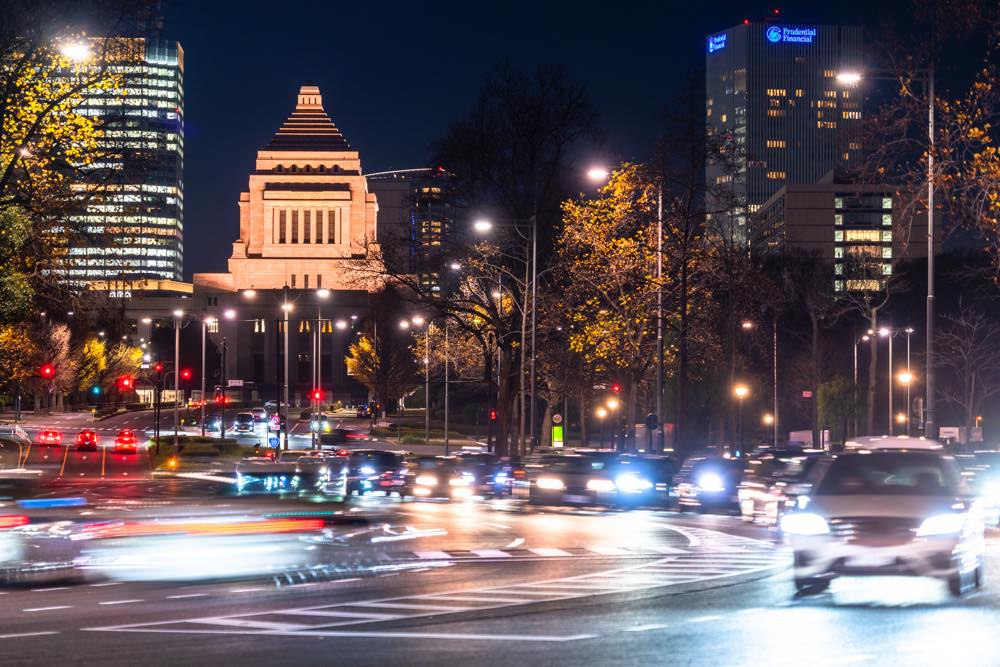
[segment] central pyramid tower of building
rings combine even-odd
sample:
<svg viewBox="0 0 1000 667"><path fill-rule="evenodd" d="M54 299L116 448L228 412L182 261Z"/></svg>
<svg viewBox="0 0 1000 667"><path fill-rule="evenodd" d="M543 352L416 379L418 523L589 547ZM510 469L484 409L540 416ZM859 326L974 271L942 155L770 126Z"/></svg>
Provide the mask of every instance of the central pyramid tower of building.
<svg viewBox="0 0 1000 667"><path fill-rule="evenodd" d="M249 191L240 194L240 231L228 263L228 273L193 275L197 287L226 291L290 288L359 289L350 271L353 260L362 259L371 251L376 238L378 205L375 194L368 192L358 152L351 147L324 109L320 89L311 83L301 86L295 108L264 149L257 152L255 171L249 176Z"/></svg>

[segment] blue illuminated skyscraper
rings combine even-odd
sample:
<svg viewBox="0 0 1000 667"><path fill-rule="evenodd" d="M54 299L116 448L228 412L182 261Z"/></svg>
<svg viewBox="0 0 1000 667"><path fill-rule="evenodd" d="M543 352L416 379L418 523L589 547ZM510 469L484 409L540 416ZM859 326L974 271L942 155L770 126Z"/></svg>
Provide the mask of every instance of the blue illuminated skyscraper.
<svg viewBox="0 0 1000 667"><path fill-rule="evenodd" d="M748 242L747 223L762 204L783 186L815 183L832 170L850 170L860 165L862 101L857 89L838 85L837 72L860 69L862 60L862 29L858 26L785 25L768 22L746 22L706 37L706 126L709 137L719 137L732 147L730 154L734 162L727 165L711 164L706 169L707 184L732 194L736 207L716 221L738 242Z"/></svg>

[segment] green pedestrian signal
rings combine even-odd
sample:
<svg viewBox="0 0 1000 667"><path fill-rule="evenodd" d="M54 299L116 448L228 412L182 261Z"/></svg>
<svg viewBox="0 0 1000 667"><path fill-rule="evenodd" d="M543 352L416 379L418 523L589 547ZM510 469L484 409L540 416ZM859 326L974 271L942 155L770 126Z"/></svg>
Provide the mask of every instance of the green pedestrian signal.
<svg viewBox="0 0 1000 667"><path fill-rule="evenodd" d="M96 386L91 387L90 392L93 395L98 396L101 394L101 390L100 386Z"/></svg>

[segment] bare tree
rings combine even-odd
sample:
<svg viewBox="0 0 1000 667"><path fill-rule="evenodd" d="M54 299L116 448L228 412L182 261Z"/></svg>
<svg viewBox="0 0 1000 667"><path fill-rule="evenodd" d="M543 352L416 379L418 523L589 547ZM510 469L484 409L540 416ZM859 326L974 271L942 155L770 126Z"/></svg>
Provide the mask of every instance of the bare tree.
<svg viewBox="0 0 1000 667"><path fill-rule="evenodd" d="M1000 347L995 343L1000 337L1000 325L981 311L963 305L957 315L944 317L946 324L939 330L937 338L938 350L938 364L943 372L941 390L944 401L958 407L962 412L965 429L972 428L984 402L1000 393Z"/></svg>

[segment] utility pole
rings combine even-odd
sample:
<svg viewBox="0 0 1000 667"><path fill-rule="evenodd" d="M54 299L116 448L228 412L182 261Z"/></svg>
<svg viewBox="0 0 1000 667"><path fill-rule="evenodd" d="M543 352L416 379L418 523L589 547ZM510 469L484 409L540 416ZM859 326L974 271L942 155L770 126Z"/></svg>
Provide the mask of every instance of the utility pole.
<svg viewBox="0 0 1000 667"><path fill-rule="evenodd" d="M447 319L445 321L445 363L444 386L444 434L445 456L449 455L449 323Z"/></svg>
<svg viewBox="0 0 1000 667"><path fill-rule="evenodd" d="M179 439L178 435L179 429L179 343L180 321L183 315L183 311L175 311L175 345L174 368L174 456L176 457L179 453Z"/></svg>
<svg viewBox="0 0 1000 667"><path fill-rule="evenodd" d="M292 306L288 302L288 288L286 285L283 289L283 301L282 308L284 315L283 321L284 329L283 333L284 343L284 373L283 377L284 383L284 400L285 406L284 421L282 425L284 436L284 444L283 448L287 451L289 447L288 419L289 397L289 376L288 372L289 366L289 312Z"/></svg>
<svg viewBox="0 0 1000 667"><path fill-rule="evenodd" d="M934 206L934 164L935 142L935 114L934 65L933 56L934 42L932 34L931 54L932 59L928 72L928 136L929 144L927 166L927 285L926 318L926 363L925 374L926 382L925 437L936 440L938 434L935 400L936 384L934 341L935 329L935 292L934 255L935 251Z"/></svg>

